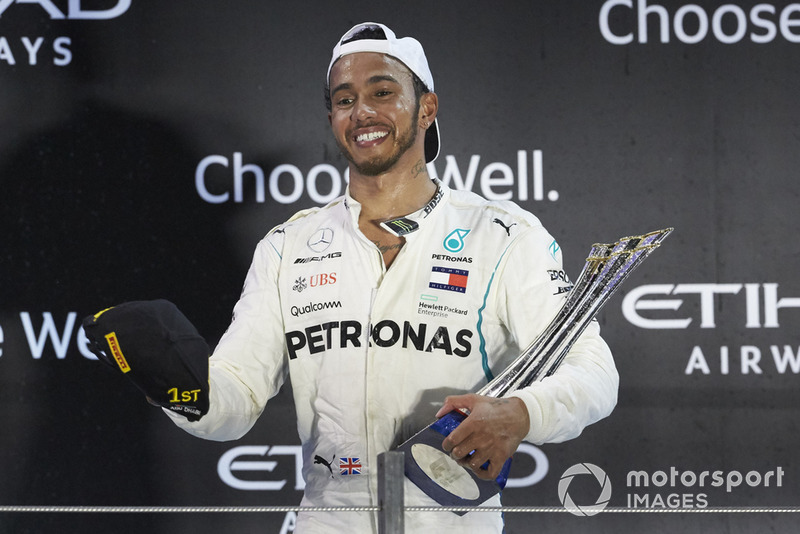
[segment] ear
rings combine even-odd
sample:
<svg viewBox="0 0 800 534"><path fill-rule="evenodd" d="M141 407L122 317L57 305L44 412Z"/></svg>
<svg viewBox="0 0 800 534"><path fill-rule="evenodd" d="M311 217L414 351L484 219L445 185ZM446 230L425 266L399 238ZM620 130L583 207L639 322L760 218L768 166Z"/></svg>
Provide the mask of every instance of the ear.
<svg viewBox="0 0 800 534"><path fill-rule="evenodd" d="M332 125L332 113L330 112L328 112L328 115L329 125L333 126Z"/></svg>
<svg viewBox="0 0 800 534"><path fill-rule="evenodd" d="M432 92L424 93L420 98L420 107L418 119L420 124L425 124L432 125L438 113L438 96Z"/></svg>

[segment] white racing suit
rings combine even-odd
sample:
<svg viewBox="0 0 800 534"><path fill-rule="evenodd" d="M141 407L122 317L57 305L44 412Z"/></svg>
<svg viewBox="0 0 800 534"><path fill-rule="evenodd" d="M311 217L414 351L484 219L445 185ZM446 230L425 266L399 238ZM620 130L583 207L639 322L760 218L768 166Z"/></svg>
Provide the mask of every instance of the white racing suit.
<svg viewBox="0 0 800 534"><path fill-rule="evenodd" d="M238 439L250 429L287 376L291 378L303 451L305 490L302 506L377 506L377 454L395 447L431 422L446 395L476 391L512 361L545 328L560 307L571 285L563 270L559 247L536 217L510 202L489 202L472 193L452 190L437 182L438 192L428 205L416 213L389 222L386 227L406 240L390 268L385 267L380 250L357 229L361 205L347 194L325 206L302 211L271 231L258 245L229 329L222 337L210 361L210 412L194 424L169 412L175 423L194 435L219 441ZM599 326L593 321L574 346L556 374L512 395L523 400L530 415L530 431L525 440L534 444L563 441L578 436L584 427L608 415L616 403L618 377L609 348L599 335ZM448 512L406 512L406 532L502 532L500 513L474 512L461 516ZM304 512L298 515L297 533L377 532L376 514L353 512ZM437 506L406 479L405 492L407 506ZM317 456L330 461L332 469L313 459ZM485 504L499 506L498 495Z"/></svg>

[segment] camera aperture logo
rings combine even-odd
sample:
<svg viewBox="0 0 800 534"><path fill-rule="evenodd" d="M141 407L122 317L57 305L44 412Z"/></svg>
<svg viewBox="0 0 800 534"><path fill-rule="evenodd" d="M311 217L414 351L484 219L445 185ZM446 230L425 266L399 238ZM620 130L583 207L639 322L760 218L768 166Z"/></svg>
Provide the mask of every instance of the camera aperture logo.
<svg viewBox="0 0 800 534"><path fill-rule="evenodd" d="M611 498L612 489L610 480L604 470L594 464L588 463L580 463L572 466L563 473L558 485L558 495L561 502L565 509L571 513L578 516L592 516L601 512L608 504ZM580 505L575 503L569 493L569 487L575 477L580 475L589 475L594 477L600 486L599 496L594 504L586 505Z"/></svg>

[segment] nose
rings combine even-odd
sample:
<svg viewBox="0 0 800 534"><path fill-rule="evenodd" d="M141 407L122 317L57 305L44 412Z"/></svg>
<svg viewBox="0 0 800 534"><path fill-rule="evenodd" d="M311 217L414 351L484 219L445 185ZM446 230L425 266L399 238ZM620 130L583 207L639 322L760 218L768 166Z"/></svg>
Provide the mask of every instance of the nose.
<svg viewBox="0 0 800 534"><path fill-rule="evenodd" d="M351 120L356 123L360 123L372 118L375 116L375 111L371 105L364 99L358 99L351 110Z"/></svg>

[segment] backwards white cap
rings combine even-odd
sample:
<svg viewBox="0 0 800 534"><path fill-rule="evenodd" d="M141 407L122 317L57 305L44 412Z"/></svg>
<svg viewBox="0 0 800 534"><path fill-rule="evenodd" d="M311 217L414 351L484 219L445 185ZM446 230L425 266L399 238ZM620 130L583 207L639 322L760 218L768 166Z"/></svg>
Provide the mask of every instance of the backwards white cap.
<svg viewBox="0 0 800 534"><path fill-rule="evenodd" d="M375 52L385 54L395 58L400 61L423 82L429 91L434 92L434 82L422 45L415 39L411 37L397 38L394 32L382 23L367 22L356 25L342 36L333 49L332 58L328 68L326 79L330 83L330 74L332 67L337 60L346 55L361 52ZM431 162L438 156L440 143L439 139L438 118L431 127L427 129L425 139L425 152L426 162ZM371 31L363 37L358 34L366 30Z"/></svg>

